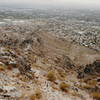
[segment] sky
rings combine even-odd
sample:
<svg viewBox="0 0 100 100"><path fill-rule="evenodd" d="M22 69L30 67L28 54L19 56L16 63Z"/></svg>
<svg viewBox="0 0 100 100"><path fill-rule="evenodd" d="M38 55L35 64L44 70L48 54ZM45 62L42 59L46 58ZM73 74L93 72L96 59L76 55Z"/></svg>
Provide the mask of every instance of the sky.
<svg viewBox="0 0 100 100"><path fill-rule="evenodd" d="M0 0L0 5L9 4L10 5L14 4L18 4L23 5L23 4L30 5L47 5L52 6L53 5L58 6L62 5L60 6L72 6L79 7L77 6L82 7L82 6L85 7L100 7L100 0Z"/></svg>

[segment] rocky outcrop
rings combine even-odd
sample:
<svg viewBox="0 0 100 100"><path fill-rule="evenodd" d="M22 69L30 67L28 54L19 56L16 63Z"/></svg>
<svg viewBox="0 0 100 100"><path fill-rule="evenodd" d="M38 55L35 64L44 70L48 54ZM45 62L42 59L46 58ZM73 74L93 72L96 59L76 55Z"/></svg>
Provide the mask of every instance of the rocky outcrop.
<svg viewBox="0 0 100 100"><path fill-rule="evenodd" d="M62 57L60 58L56 58L58 59L54 62L57 63L58 66L61 67L66 70L71 70L75 68L75 65L73 61L66 55L62 55Z"/></svg>
<svg viewBox="0 0 100 100"><path fill-rule="evenodd" d="M78 78L84 78L86 74L87 75L96 75L94 74L100 75L100 60L98 60L94 61L92 64L88 64L84 66L81 66L81 70L78 70Z"/></svg>
<svg viewBox="0 0 100 100"><path fill-rule="evenodd" d="M96 74L96 73L100 74L100 60L97 60L95 61L91 64L86 65L84 71L85 74Z"/></svg>
<svg viewBox="0 0 100 100"><path fill-rule="evenodd" d="M21 74L25 74L25 73L30 71L31 70L31 66L28 62L24 54L22 55L18 55L15 51L11 50L8 50L4 48L1 48L0 53L0 62L1 62L8 67L16 68L16 66L19 70Z"/></svg>

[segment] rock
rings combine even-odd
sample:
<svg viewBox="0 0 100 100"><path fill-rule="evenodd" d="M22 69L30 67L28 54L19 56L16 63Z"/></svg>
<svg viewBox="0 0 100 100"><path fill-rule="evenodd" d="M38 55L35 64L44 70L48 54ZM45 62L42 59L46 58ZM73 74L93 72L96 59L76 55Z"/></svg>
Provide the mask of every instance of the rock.
<svg viewBox="0 0 100 100"><path fill-rule="evenodd" d="M67 56L63 56L60 63L60 67L61 65L62 67L67 69L71 69L75 68L75 65L71 59Z"/></svg>
<svg viewBox="0 0 100 100"><path fill-rule="evenodd" d="M84 73L82 72L78 72L77 78L82 79L80 78L84 78Z"/></svg>
<svg viewBox="0 0 100 100"><path fill-rule="evenodd" d="M4 90L8 91L6 92L11 92L16 90L16 87L12 86L4 86L3 89Z"/></svg>
<svg viewBox="0 0 100 100"><path fill-rule="evenodd" d="M90 63L88 66L87 64L84 70L84 73L89 74L91 73L92 75L93 71L92 66Z"/></svg>
<svg viewBox="0 0 100 100"><path fill-rule="evenodd" d="M31 66L28 62L26 58L28 57L24 57L27 55L24 55L24 52L24 51L20 53L23 53L22 55L18 55L14 50L9 50L11 49L7 50L6 48L1 48L0 51L0 60L2 64L6 65L8 69L17 68L19 69L20 73L24 74L30 71L31 70Z"/></svg>
<svg viewBox="0 0 100 100"><path fill-rule="evenodd" d="M100 78L99 79L98 77L97 82L100 82Z"/></svg>
<svg viewBox="0 0 100 100"><path fill-rule="evenodd" d="M91 75L98 74L100 75L100 61L98 60L94 61L92 64L88 64L84 66L80 66L81 70L78 70L78 74L77 77L80 78L84 78L86 74L87 75ZM98 81L99 81L99 80L98 79Z"/></svg>
<svg viewBox="0 0 100 100"><path fill-rule="evenodd" d="M100 60L98 60L93 63L93 64L95 68L94 68L96 72L100 74Z"/></svg>
<svg viewBox="0 0 100 100"><path fill-rule="evenodd" d="M0 89L0 93L3 92L5 91L1 88Z"/></svg>
<svg viewBox="0 0 100 100"><path fill-rule="evenodd" d="M100 61L98 60L94 61L92 64L88 64L85 66L84 73L89 74L99 73L100 75Z"/></svg>

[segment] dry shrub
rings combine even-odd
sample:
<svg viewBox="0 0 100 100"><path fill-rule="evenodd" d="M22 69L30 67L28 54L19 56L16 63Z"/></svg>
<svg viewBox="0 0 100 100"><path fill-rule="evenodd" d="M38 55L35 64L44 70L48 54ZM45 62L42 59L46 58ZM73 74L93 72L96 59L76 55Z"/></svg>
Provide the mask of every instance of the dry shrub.
<svg viewBox="0 0 100 100"><path fill-rule="evenodd" d="M0 71L4 71L6 69L4 67L6 66L0 65Z"/></svg>
<svg viewBox="0 0 100 100"><path fill-rule="evenodd" d="M55 72L53 71L49 71L47 75L48 80L54 82L56 79Z"/></svg>
<svg viewBox="0 0 100 100"><path fill-rule="evenodd" d="M91 95L92 97L97 99L100 100L100 92L93 92L95 93L91 93Z"/></svg>
<svg viewBox="0 0 100 100"><path fill-rule="evenodd" d="M77 92L73 91L69 91L69 95L70 94L73 96L77 96L78 95Z"/></svg>
<svg viewBox="0 0 100 100"><path fill-rule="evenodd" d="M35 92L35 97L39 99L42 98L42 93L40 89L37 89Z"/></svg>
<svg viewBox="0 0 100 100"><path fill-rule="evenodd" d="M7 67L8 70L12 70L13 69L13 65L11 64L10 63Z"/></svg>
<svg viewBox="0 0 100 100"><path fill-rule="evenodd" d="M59 73L62 78L65 78L66 75L65 72L61 71Z"/></svg>
<svg viewBox="0 0 100 100"><path fill-rule="evenodd" d="M30 100L35 100L43 98L42 97L42 93L40 89L37 89L34 94L30 96Z"/></svg>
<svg viewBox="0 0 100 100"><path fill-rule="evenodd" d="M17 100L25 100L23 99L25 98L21 97Z"/></svg>
<svg viewBox="0 0 100 100"><path fill-rule="evenodd" d="M81 86L83 87L81 88L89 89L93 88L93 85L85 84Z"/></svg>
<svg viewBox="0 0 100 100"><path fill-rule="evenodd" d="M64 82L61 82L59 87L60 87L61 90L67 92L69 91L67 90L70 86L70 85Z"/></svg>
<svg viewBox="0 0 100 100"><path fill-rule="evenodd" d="M95 86L96 86L97 82L96 80L91 80L87 82L89 83L88 84Z"/></svg>
<svg viewBox="0 0 100 100"><path fill-rule="evenodd" d="M19 79L24 82L29 82L30 80L30 78L25 75L21 75L20 74Z"/></svg>
<svg viewBox="0 0 100 100"><path fill-rule="evenodd" d="M19 73L17 73L16 76L18 78L20 78L21 74Z"/></svg>
<svg viewBox="0 0 100 100"><path fill-rule="evenodd" d="M58 73L57 78L62 81L64 81L66 77L66 73L61 69L58 69Z"/></svg>
<svg viewBox="0 0 100 100"><path fill-rule="evenodd" d="M36 100L36 97L33 95L31 95L29 100Z"/></svg>

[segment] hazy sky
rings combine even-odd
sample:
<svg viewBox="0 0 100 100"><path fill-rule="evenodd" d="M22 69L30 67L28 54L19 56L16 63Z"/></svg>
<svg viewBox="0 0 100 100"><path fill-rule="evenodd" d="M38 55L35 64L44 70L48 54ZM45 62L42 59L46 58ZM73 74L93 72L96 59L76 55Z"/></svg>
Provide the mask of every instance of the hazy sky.
<svg viewBox="0 0 100 100"><path fill-rule="evenodd" d="M34 4L32 5L37 4L41 5L39 4L44 5L66 5L64 6L71 5L75 5L73 6L77 5L82 6L86 7L84 6L96 7L100 7L100 0L0 0L0 4L32 4L30 5Z"/></svg>
<svg viewBox="0 0 100 100"><path fill-rule="evenodd" d="M93 3L96 4L100 3L100 0L0 0L0 2L10 2L8 3L13 2L17 3L15 2L20 3L24 2L27 3L67 3L71 2L78 3L86 3L90 4L88 3L93 4Z"/></svg>

